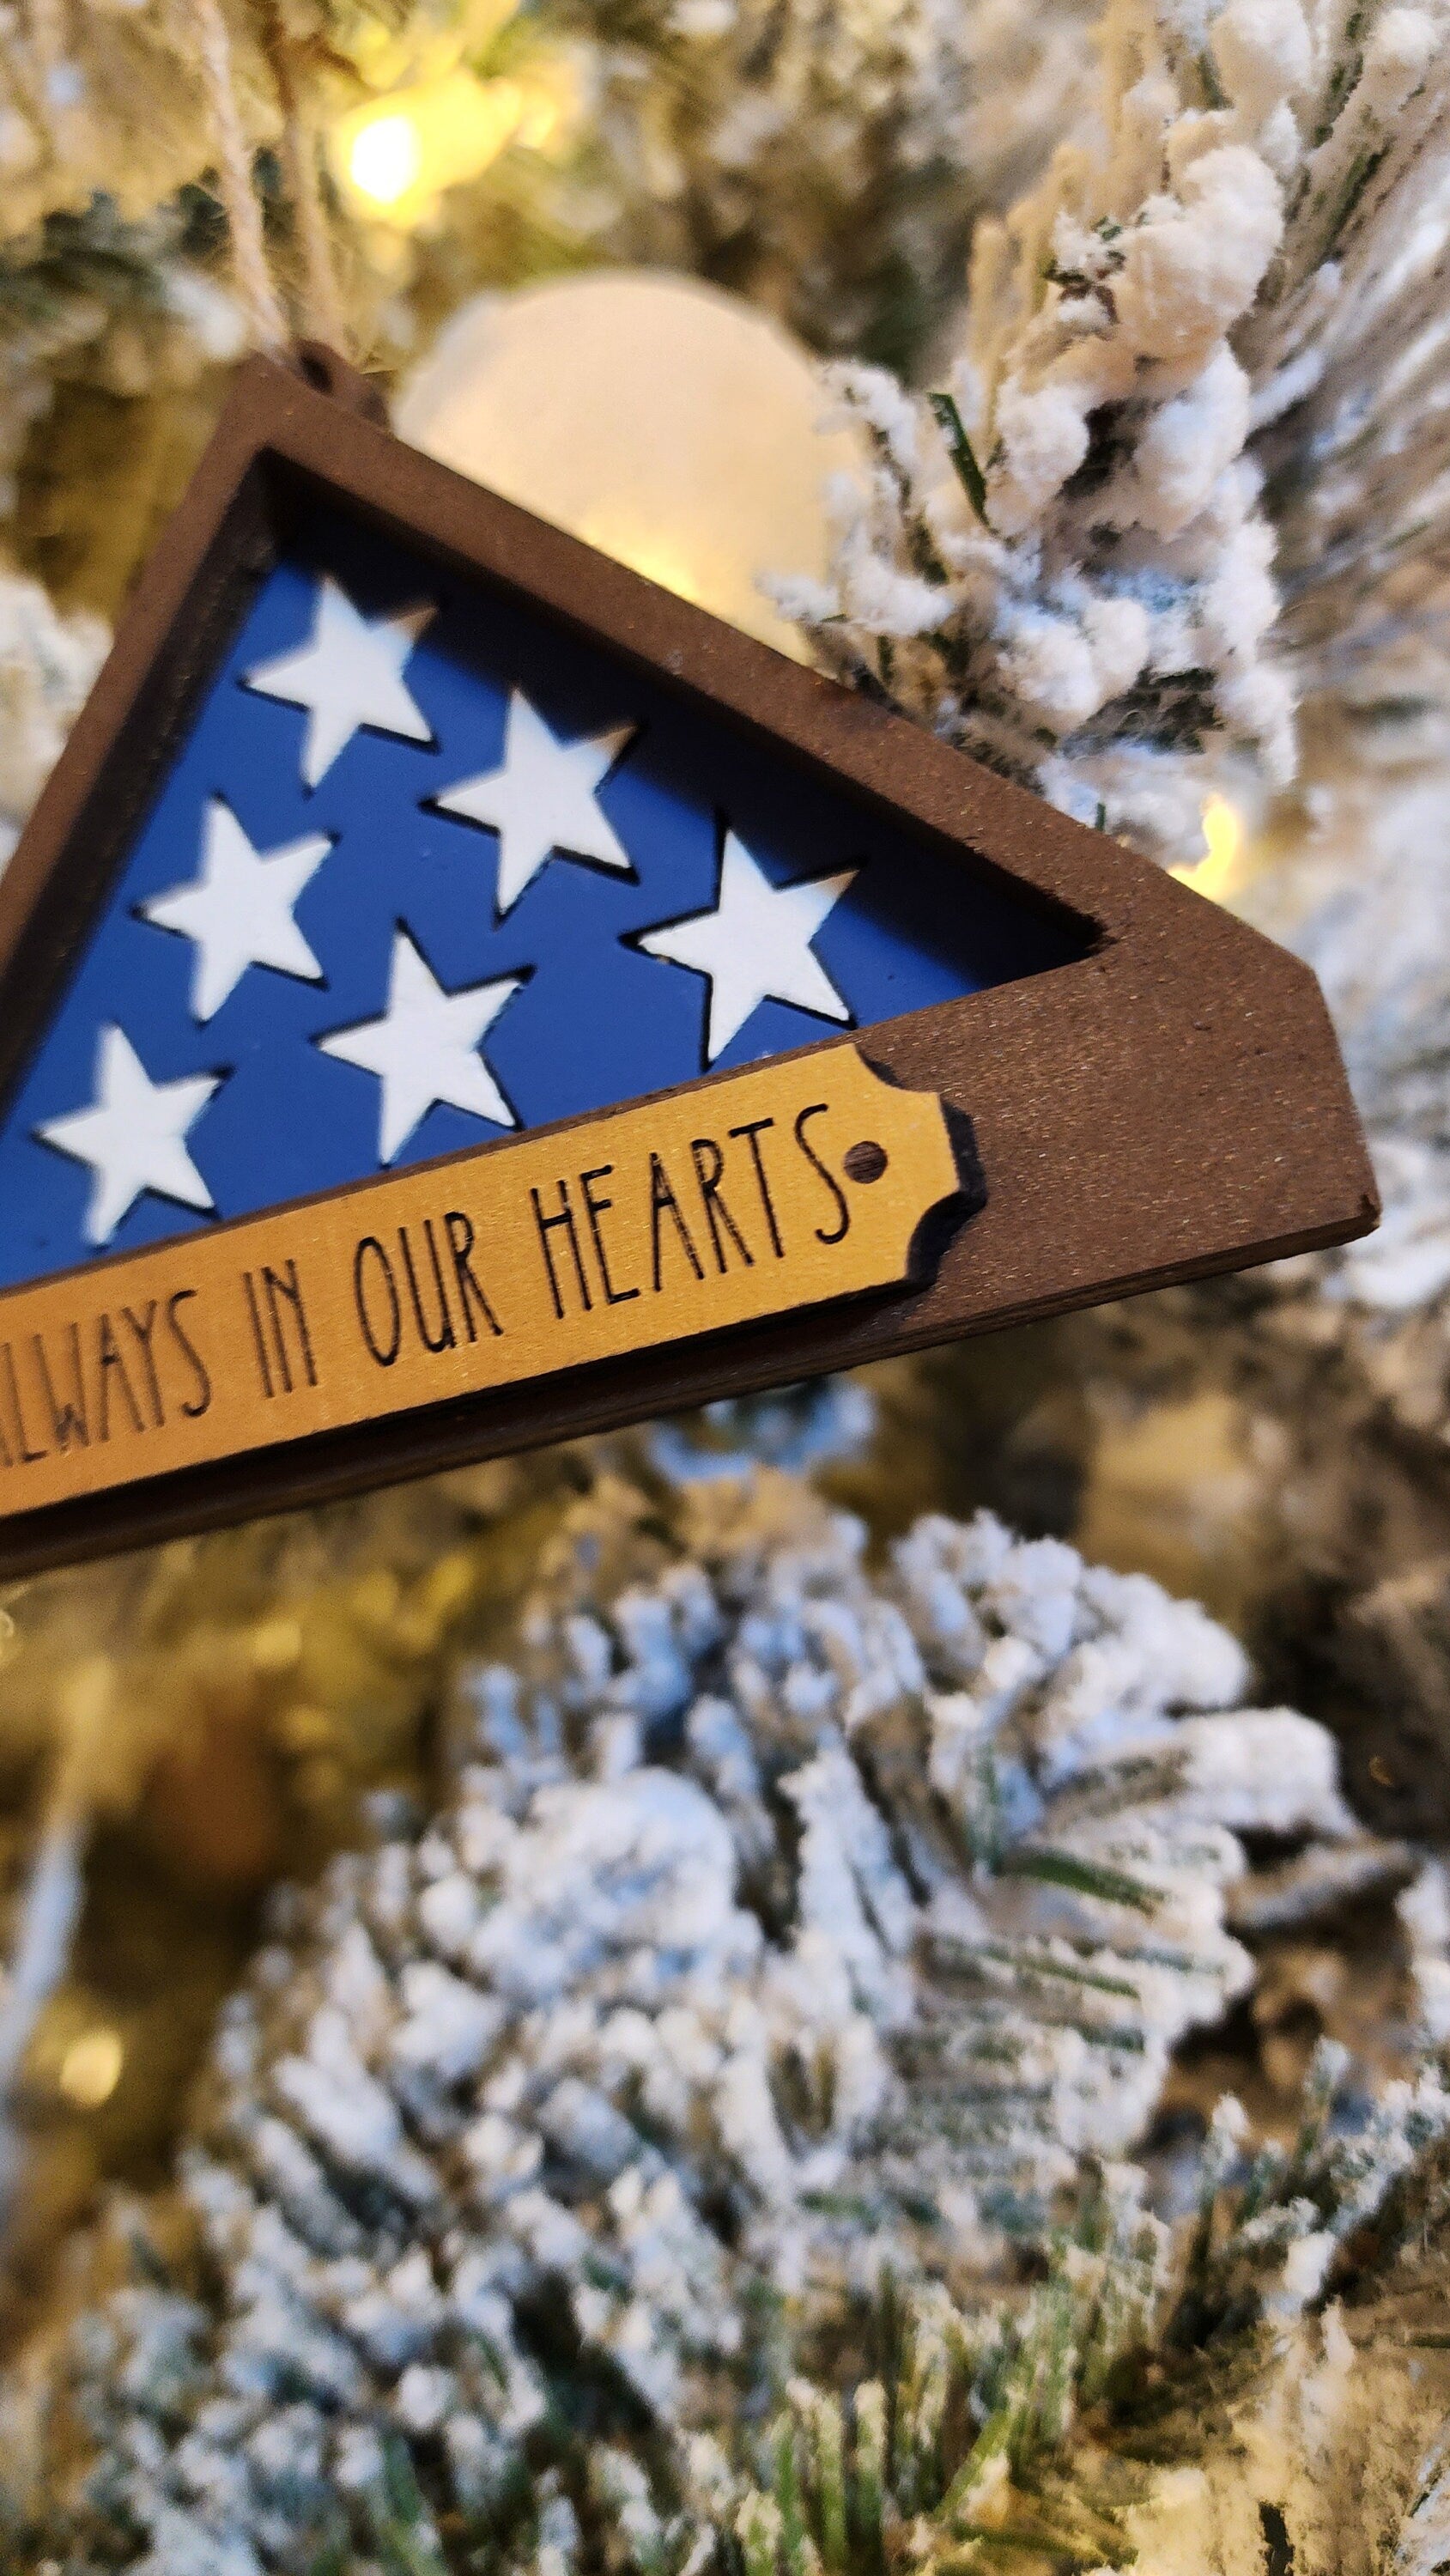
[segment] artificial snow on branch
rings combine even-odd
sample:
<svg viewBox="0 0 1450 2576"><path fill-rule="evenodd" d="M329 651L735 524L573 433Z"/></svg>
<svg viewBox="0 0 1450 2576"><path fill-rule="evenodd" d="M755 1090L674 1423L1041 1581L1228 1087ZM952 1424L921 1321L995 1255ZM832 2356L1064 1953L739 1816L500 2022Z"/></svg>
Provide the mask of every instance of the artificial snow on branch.
<svg viewBox="0 0 1450 2576"><path fill-rule="evenodd" d="M39 584L0 569L0 866L8 856L32 803L57 756L104 657L109 635L101 619L85 614L60 616Z"/></svg>
<svg viewBox="0 0 1450 2576"><path fill-rule="evenodd" d="M1230 0L1220 11L1112 0L1102 24L1103 100L1097 137L1060 148L1045 179L1005 219L977 227L963 342L940 393L919 401L879 371L842 370L837 391L870 430L876 463L865 503L845 492L838 566L828 590L782 586L828 661L1055 803L1174 858L1195 857L1203 790L1226 762L1278 786L1293 774L1296 702L1363 683L1366 657L1402 643L1438 581L1450 484L1443 480L1450 62L1443 9L1327 0Z"/></svg>
<svg viewBox="0 0 1450 2576"><path fill-rule="evenodd" d="M588 39L584 65L593 100L590 152L619 201L611 235L617 251L709 275L772 307L816 345L909 363L955 294L972 222L983 205L1001 205L1035 173L1078 114L1090 75L1081 8L1069 0L1026 12L1010 0L707 0L556 0L555 20Z"/></svg>
<svg viewBox="0 0 1450 2576"><path fill-rule="evenodd" d="M1290 1914L1311 1923L1369 1873L1402 1885L1408 1856L1364 1842L1338 1793L1331 1739L1293 1712L1244 1710L1241 1650L1196 1607L993 1522L920 1521L873 1579L859 1528L786 1476L658 1487L599 1476L547 1549L508 1664L475 1668L459 1695L453 1787L429 1815L379 1808L375 1848L336 1860L315 1894L280 1901L253 1973L225 2012L175 2194L143 2223L118 2212L119 2284L84 2308L67 2364L40 2377L41 2429L15 2390L7 2501L14 2541L82 2568L216 2576L344 2563L435 2570L490 2564L704 2569L731 2530L765 2576L780 2496L750 2503L760 2413L864 2316L888 2269L912 2299L921 2407L943 2404L960 2335L974 2358L953 2405L950 2464L876 2459L881 2509L989 2515L1005 2469L1064 2441L1115 2359L1193 2301L1198 2321L1296 2312L1323 2283L1337 2247L1444 2126L1447 2100L1430 2077L1323 2137L1328 2081L1301 2149L1259 2159L1240 2204L1223 2202L1239 2128L1219 2122L1200 2186L1206 2209L1171 2262L1142 2177L1113 2169L1152 2121L1174 2043L1252 1989L1254 1962L1226 1918L1257 1886L1244 1836L1298 1857ZM1077 2204L1077 2230L1024 2310L1019 2269ZM840 2450L824 2394L805 2408L820 2457Z"/></svg>

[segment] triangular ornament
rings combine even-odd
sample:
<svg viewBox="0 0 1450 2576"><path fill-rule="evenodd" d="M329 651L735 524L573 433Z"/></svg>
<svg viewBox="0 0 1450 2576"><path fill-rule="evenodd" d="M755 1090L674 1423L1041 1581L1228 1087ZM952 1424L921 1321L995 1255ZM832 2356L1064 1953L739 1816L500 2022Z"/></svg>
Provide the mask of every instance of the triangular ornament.
<svg viewBox="0 0 1450 2576"><path fill-rule="evenodd" d="M1327 1015L1309 971L1213 905L879 707L794 664L424 457L303 372L259 359L244 369L194 482L142 578L112 654L0 885L0 1565L12 1570L303 1501L848 1365L1112 1295L1346 1239L1375 1221L1374 1187Z"/></svg>

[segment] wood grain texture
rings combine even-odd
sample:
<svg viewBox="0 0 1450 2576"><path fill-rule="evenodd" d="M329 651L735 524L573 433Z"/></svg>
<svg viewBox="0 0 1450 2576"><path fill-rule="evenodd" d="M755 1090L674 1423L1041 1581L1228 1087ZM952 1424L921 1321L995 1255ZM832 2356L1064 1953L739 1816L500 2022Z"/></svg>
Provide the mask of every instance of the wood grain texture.
<svg viewBox="0 0 1450 2576"><path fill-rule="evenodd" d="M605 1113L483 1146L74 1270L0 1294L0 1512L33 1511L137 1482L492 1392L911 1281L946 1238L943 1216L968 1214L968 1197L940 1101L884 1082L849 1044L835 1044Z"/></svg>
<svg viewBox="0 0 1450 2576"><path fill-rule="evenodd" d="M949 1245L931 1282L878 1300L749 1322L703 1340L581 1365L566 1376L447 1400L379 1424L333 1428L271 1452L132 1484L123 1497L68 1500L0 1522L0 1568L9 1571L224 1521L768 1385L1114 1296L1348 1239L1376 1222L1375 1188L1327 1013L1310 970L1190 890L874 704L789 661L422 456L288 370L258 359L245 369L193 485L147 568L107 664L0 886L0 1088L13 1085L54 1005L79 937L113 877L175 738L259 575L312 508L337 503L471 579L515 594L713 711L748 746L769 743L927 833L962 866L1090 924L1090 952L1074 963L873 1027L870 1057L905 1088L934 1092L972 1120L990 1194L982 1214Z"/></svg>

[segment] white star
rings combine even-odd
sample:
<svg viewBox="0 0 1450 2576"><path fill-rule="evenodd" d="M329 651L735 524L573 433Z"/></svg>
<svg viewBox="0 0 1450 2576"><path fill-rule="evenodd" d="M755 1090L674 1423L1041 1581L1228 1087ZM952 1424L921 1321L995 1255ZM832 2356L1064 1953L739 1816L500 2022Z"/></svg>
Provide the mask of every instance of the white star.
<svg viewBox="0 0 1450 2576"><path fill-rule="evenodd" d="M850 1021L852 1012L811 950L810 943L858 871L787 885L774 885L733 832L726 832L716 908L639 935L638 945L648 953L690 968L711 980L705 1062L713 1063L761 1002L770 997L837 1021Z"/></svg>
<svg viewBox="0 0 1450 2576"><path fill-rule="evenodd" d="M459 782L435 797L439 809L491 827L500 837L497 889L497 915L506 914L555 850L633 874L631 860L595 799L595 790L634 732L631 725L573 742L562 741L517 688L509 696L503 766Z"/></svg>
<svg viewBox="0 0 1450 2576"><path fill-rule="evenodd" d="M377 1075L382 1085L378 1154L380 1163L389 1163L434 1103L454 1106L509 1128L518 1122L476 1047L523 979L512 975L450 994L441 987L407 930L398 928L394 940L385 1015L316 1039L322 1051Z"/></svg>
<svg viewBox="0 0 1450 2576"><path fill-rule="evenodd" d="M267 853L259 852L222 798L212 797L206 812L201 873L195 880L145 901L140 908L146 919L195 942L191 997L192 1016L203 1024L222 1006L250 964L262 965L303 980L321 981L323 970L293 917L293 906L333 843L327 835L307 835Z"/></svg>
<svg viewBox="0 0 1450 2576"><path fill-rule="evenodd" d="M120 1026L108 1024L98 1032L94 1105L51 1120L38 1128L38 1136L59 1151L91 1166L95 1176L84 1228L88 1243L106 1243L137 1198L149 1190L193 1208L210 1211L215 1203L183 1140L224 1077L206 1074L153 1084Z"/></svg>
<svg viewBox="0 0 1450 2576"><path fill-rule="evenodd" d="M432 731L401 676L418 637L436 612L426 604L390 617L364 618L330 574L322 577L309 641L243 674L245 688L309 710L300 771L305 785L313 789L361 725L423 743L433 741Z"/></svg>

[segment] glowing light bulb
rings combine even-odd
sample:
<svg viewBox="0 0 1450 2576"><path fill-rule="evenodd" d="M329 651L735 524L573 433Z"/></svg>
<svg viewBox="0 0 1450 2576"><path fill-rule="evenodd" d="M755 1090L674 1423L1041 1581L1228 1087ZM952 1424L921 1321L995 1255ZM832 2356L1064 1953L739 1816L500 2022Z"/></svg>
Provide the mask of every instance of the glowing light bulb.
<svg viewBox="0 0 1450 2576"><path fill-rule="evenodd" d="M407 114L389 113L377 117L355 129L348 157L348 175L360 193L380 205L394 205L416 184L422 169L422 148L417 126Z"/></svg>
<svg viewBox="0 0 1450 2576"><path fill-rule="evenodd" d="M829 569L833 539L823 488L833 475L863 476L865 452L852 429L820 435L821 387L813 355L760 310L703 281L657 271L603 269L474 299L454 315L404 389L394 412L398 433L441 460L788 654L806 657L799 632L757 587L757 575L780 570L820 581Z"/></svg>
<svg viewBox="0 0 1450 2576"><path fill-rule="evenodd" d="M414 226L433 210L447 190L477 178L516 136L538 150L562 133L568 109L567 83L542 78L528 85L504 77L482 79L459 67L441 78L411 85L343 117L332 131L328 145L333 168L361 214L404 229Z"/></svg>
<svg viewBox="0 0 1450 2576"><path fill-rule="evenodd" d="M1205 799L1201 816L1206 851L1199 860L1172 868L1170 874L1212 900L1223 901L1234 879L1246 837L1242 817L1224 797L1214 794Z"/></svg>
<svg viewBox="0 0 1450 2576"><path fill-rule="evenodd" d="M112 2095L121 2074L124 2056L121 2038L112 2028L97 2027L82 2034L67 2047L59 2072L59 2089L76 2108L90 2110L99 2108Z"/></svg>

